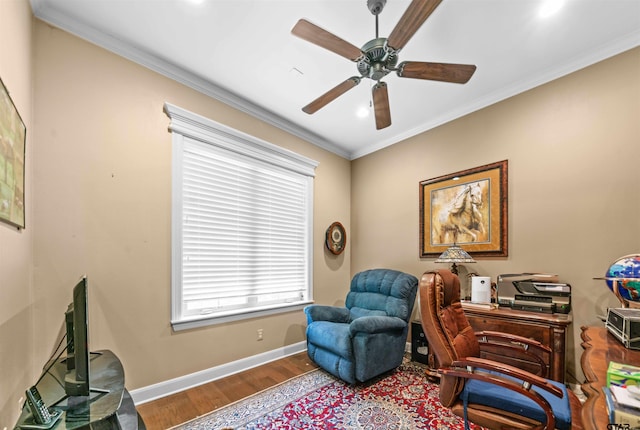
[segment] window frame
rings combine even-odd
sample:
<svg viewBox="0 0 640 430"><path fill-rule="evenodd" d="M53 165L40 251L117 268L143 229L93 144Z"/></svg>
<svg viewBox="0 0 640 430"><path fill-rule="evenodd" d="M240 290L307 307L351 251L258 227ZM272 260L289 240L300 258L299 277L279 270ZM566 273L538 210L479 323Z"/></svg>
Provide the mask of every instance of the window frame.
<svg viewBox="0 0 640 430"><path fill-rule="evenodd" d="M172 134L172 211L171 234L171 325L175 331L299 310L313 302L313 203L315 168L320 164L316 161L234 129L166 102L163 109L170 119L169 130ZM246 309L218 314L210 314L188 317L182 316L182 250L183 204L182 200L183 156L184 146L187 139L214 146L218 150L226 151L233 156L247 157L261 163L267 163L306 177L307 185L307 247L306 251L307 273L307 295L306 300L293 303L283 303L266 308Z"/></svg>

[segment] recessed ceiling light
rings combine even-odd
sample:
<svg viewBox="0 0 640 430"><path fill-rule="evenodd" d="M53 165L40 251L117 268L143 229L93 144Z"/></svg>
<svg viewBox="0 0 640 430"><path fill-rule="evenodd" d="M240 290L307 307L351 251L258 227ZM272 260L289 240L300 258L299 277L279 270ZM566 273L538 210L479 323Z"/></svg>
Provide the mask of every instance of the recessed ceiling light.
<svg viewBox="0 0 640 430"><path fill-rule="evenodd" d="M356 111L356 116L359 118L365 118L369 116L370 112L370 110L368 106L360 106Z"/></svg>
<svg viewBox="0 0 640 430"><path fill-rule="evenodd" d="M545 0L539 10L539 17L546 18L552 16L560 10L564 4L564 0Z"/></svg>
<svg viewBox="0 0 640 430"><path fill-rule="evenodd" d="M205 0L185 0L186 2L191 3L196 5L200 5L200 4L204 3Z"/></svg>

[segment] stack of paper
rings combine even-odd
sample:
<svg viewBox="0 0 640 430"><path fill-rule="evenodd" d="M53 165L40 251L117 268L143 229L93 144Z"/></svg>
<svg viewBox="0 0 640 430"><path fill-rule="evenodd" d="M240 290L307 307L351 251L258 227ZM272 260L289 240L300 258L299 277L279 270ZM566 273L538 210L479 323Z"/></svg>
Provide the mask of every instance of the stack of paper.
<svg viewBox="0 0 640 430"><path fill-rule="evenodd" d="M611 385L610 387L604 387L603 390L605 395L610 424L628 424L633 428L640 427L640 398L636 397L636 391L630 391L628 387ZM636 390L638 386L633 386L632 390Z"/></svg>

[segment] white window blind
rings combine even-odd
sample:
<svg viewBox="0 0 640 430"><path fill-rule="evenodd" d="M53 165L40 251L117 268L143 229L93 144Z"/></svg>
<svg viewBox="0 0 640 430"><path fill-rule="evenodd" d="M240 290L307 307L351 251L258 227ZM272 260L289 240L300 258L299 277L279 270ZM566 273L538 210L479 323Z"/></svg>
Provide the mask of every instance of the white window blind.
<svg viewBox="0 0 640 430"><path fill-rule="evenodd" d="M196 118L207 126L197 134L181 128L173 105L164 107L172 119L174 176L173 241L173 308L172 322L175 329L186 328L211 323L300 307L312 301L311 274L313 176L314 162L201 117Z"/></svg>

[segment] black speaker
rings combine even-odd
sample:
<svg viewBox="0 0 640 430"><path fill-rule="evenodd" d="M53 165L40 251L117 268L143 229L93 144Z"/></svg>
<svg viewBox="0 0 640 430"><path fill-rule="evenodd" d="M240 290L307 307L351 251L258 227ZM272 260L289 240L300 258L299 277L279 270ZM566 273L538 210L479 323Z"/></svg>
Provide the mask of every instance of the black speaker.
<svg viewBox="0 0 640 430"><path fill-rule="evenodd" d="M411 321L411 357L412 361L413 361L429 365L429 348L428 344L427 339L422 328L420 321Z"/></svg>

